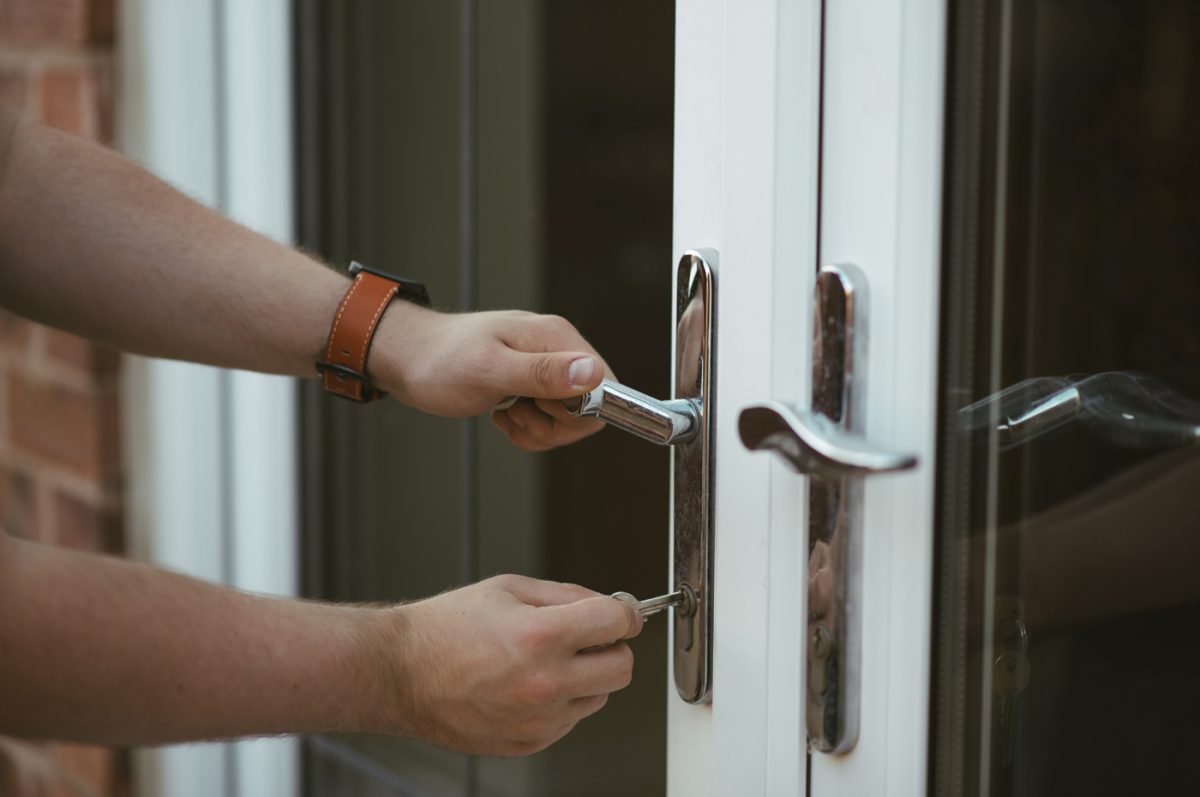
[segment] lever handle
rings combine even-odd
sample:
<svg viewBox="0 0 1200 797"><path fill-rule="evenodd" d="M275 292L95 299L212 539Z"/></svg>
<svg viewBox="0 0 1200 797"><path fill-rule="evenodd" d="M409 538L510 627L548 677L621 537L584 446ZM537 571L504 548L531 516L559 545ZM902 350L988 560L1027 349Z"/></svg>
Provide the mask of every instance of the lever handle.
<svg viewBox="0 0 1200 797"><path fill-rule="evenodd" d="M678 604L670 619L673 678L678 696L689 704L705 703L711 701L713 668L713 468L712 447L715 400L715 274L717 252L703 249L686 251L675 267L675 320L673 340L672 399L663 401L608 379L586 394L561 402L567 411L576 416L594 417L652 443L670 446L672 493L672 593L637 605L643 614L667 605Z"/></svg>
<svg viewBox="0 0 1200 797"><path fill-rule="evenodd" d="M860 477L909 469L918 463L915 456L873 445L861 436L866 334L866 281L861 271L849 264L823 266L818 274L814 295L811 408L771 400L748 406L739 413L739 436L749 450L775 452L792 470L809 476L808 544L811 567L817 556L830 563L830 578L810 582L810 589L823 590L820 614L808 614L806 714L810 750L843 755L857 744L860 708L861 608L862 490Z"/></svg>
<svg viewBox="0 0 1200 797"><path fill-rule="evenodd" d="M894 472L910 469L917 464L916 456L875 446L860 436L838 427L823 414L775 401L767 401L744 408L739 415L739 435L744 445L752 451L765 450L776 452L795 472L817 477L835 478Z"/></svg>
<svg viewBox="0 0 1200 797"><path fill-rule="evenodd" d="M561 402L569 412L577 417L594 416L607 423L655 444L672 445L689 442L695 437L699 428L699 405L696 399L678 399L662 401L606 378L597 388L578 397L566 398Z"/></svg>

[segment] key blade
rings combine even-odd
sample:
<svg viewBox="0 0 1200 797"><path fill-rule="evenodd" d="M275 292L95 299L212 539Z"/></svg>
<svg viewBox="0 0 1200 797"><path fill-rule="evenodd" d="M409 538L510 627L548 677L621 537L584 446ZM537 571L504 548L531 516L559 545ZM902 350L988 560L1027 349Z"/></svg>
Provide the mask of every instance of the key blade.
<svg viewBox="0 0 1200 797"><path fill-rule="evenodd" d="M669 594L649 599L639 602L637 608L644 618L673 607L681 605L685 599L685 594L681 591L677 591Z"/></svg>

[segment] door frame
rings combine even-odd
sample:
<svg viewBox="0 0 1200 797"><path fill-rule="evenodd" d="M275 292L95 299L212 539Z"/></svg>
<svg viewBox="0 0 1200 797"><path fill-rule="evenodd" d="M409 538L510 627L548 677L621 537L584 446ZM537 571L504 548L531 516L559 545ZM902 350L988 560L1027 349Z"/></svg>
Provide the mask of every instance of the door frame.
<svg viewBox="0 0 1200 797"><path fill-rule="evenodd" d="M296 380L142 357L127 357L124 365L123 420L128 471L128 520L131 555L211 581L265 593L298 594L298 522ZM286 0L241 3L230 0L123 0L119 21L117 147L194 198L279 241L290 243L294 235L291 3ZM138 793L179 797L299 794L299 743L293 739L264 739L235 743L194 744L138 751L135 783Z"/></svg>
<svg viewBox="0 0 1200 797"><path fill-rule="evenodd" d="M674 253L703 246L718 250L714 638L712 707L687 706L672 696L669 703L668 780L671 794L806 794L805 695L807 552L804 480L765 456L747 453L735 434L741 407L767 398L807 403L812 284L821 263L853 262L865 272L871 297L865 432L872 441L917 453L920 463L916 471L868 482L864 491L862 703L858 746L845 756L813 755L811 789L817 795L918 794L926 792L932 624L933 520L946 19L945 0L914 0L901 4L852 0L826 4L815 0L683 0L677 6Z"/></svg>
<svg viewBox="0 0 1200 797"><path fill-rule="evenodd" d="M804 495L786 472L767 457L751 455L736 437L739 408L771 396L803 396L807 385L809 308L816 253L820 78L820 0L690 0L677 5L674 249L677 257L686 249L706 247L719 251L716 273L715 466L713 689L711 706L687 706L670 692L668 715L668 789L672 795L731 794L804 794L804 624L796 620L805 612L807 560L803 545Z"/></svg>
<svg viewBox="0 0 1200 797"><path fill-rule="evenodd" d="M902 4L846 0L828 4L825 25L821 262L853 262L864 271L868 284L870 325L866 382L866 437L881 444L917 454L919 465L911 472L867 480L864 489L862 694L859 745L842 757L814 755L811 785L814 795L921 794L927 793L931 663L935 454L936 450L945 85L946 0L909 0Z"/></svg>

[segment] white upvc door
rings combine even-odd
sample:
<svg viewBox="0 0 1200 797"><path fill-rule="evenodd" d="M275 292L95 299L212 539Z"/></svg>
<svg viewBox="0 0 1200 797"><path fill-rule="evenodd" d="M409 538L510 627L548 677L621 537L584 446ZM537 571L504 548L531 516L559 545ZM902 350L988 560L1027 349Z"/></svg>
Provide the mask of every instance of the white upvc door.
<svg viewBox="0 0 1200 797"><path fill-rule="evenodd" d="M716 275L714 611L712 705L690 706L669 697L668 777L671 795L805 793L804 724L804 616L807 558L803 535L803 491L771 459L745 451L736 434L739 407L775 395L802 395L807 385L809 305L816 258L820 64L820 2L690 0L677 4L676 61L674 248L677 254L704 246L719 252Z"/></svg>
<svg viewBox="0 0 1200 797"><path fill-rule="evenodd" d="M919 463L913 471L865 481L863 512L862 672L860 730L857 746L845 756L813 755L810 791L815 795L911 795L926 794L933 568L933 488L937 393L937 365L946 20L944 0L889 2L844 0L826 4L822 144L821 263L854 263L864 272L870 297L865 372L865 435L872 441L916 454Z"/></svg>
<svg viewBox="0 0 1200 797"><path fill-rule="evenodd" d="M924 793L926 780L932 555L932 470L935 430L945 12L942 0L875 2L868 0L681 0L677 7L674 251L708 247L720 253L716 271L714 657L711 706L689 706L672 696L669 705L668 777L672 795L860 795ZM736 432L742 407L770 399L808 404L813 286L822 263L852 263L865 275L870 297L866 359L856 372L865 390L865 433L872 441L917 454L917 469L866 483L863 512L861 710L857 745L843 756L814 753L807 773L806 690L808 551L804 481L773 456L746 451Z"/></svg>

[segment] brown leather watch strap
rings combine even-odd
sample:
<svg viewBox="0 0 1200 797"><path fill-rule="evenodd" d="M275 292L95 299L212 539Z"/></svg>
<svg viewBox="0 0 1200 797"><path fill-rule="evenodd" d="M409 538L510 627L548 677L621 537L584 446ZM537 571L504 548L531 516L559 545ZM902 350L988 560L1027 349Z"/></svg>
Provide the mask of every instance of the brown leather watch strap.
<svg viewBox="0 0 1200 797"><path fill-rule="evenodd" d="M400 288L400 283L364 270L357 273L339 306L328 337L324 361L318 364L325 389L337 395L359 402L367 402L380 397L383 393L375 389L366 373L367 358L377 325L385 310Z"/></svg>

